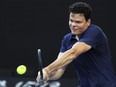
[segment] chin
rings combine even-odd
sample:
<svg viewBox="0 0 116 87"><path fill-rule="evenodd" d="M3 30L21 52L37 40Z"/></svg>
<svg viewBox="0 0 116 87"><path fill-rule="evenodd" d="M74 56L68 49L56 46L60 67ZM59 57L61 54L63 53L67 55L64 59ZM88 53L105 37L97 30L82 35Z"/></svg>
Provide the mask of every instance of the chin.
<svg viewBox="0 0 116 87"><path fill-rule="evenodd" d="M74 35L78 35L79 33L74 32L70 32Z"/></svg>

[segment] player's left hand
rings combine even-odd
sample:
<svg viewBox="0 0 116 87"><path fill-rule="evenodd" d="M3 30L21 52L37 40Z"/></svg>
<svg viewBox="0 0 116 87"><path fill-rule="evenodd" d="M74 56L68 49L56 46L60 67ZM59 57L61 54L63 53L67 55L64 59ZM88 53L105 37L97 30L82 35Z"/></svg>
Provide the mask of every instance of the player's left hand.
<svg viewBox="0 0 116 87"><path fill-rule="evenodd" d="M43 78L44 82L47 82L49 79L49 75L48 75L46 70L45 69L41 70L43 71ZM37 76L36 81L39 82L40 80L40 71L39 71Z"/></svg>

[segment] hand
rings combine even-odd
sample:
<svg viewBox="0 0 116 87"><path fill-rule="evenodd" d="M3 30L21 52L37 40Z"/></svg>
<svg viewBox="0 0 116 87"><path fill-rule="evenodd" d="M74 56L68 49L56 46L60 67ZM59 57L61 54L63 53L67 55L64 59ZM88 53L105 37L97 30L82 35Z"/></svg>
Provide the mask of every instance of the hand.
<svg viewBox="0 0 116 87"><path fill-rule="evenodd" d="M47 71L45 69L41 70L43 71L43 81L46 82L50 79L49 78ZM40 71L39 71L37 76L36 81L39 82L41 81L40 76Z"/></svg>

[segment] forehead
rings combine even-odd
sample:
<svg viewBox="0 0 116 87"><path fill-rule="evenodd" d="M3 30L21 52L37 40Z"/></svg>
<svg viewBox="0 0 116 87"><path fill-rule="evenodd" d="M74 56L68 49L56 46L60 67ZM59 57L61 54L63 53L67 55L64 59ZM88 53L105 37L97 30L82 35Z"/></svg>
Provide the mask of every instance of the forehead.
<svg viewBox="0 0 116 87"><path fill-rule="evenodd" d="M80 20L78 19L85 20L85 18L83 14L77 13L70 13L69 18L75 20Z"/></svg>

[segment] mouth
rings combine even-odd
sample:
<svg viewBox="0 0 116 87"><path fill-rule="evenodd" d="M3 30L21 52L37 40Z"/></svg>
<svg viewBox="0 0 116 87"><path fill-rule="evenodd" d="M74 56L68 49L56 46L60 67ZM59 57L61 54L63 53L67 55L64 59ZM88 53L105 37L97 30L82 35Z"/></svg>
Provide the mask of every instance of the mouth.
<svg viewBox="0 0 116 87"><path fill-rule="evenodd" d="M74 31L78 31L79 29L72 28L71 30Z"/></svg>
<svg viewBox="0 0 116 87"><path fill-rule="evenodd" d="M78 30L78 27L70 27L72 31L73 30Z"/></svg>
<svg viewBox="0 0 116 87"><path fill-rule="evenodd" d="M80 33L79 29L71 28L71 32L74 34L80 34Z"/></svg>

